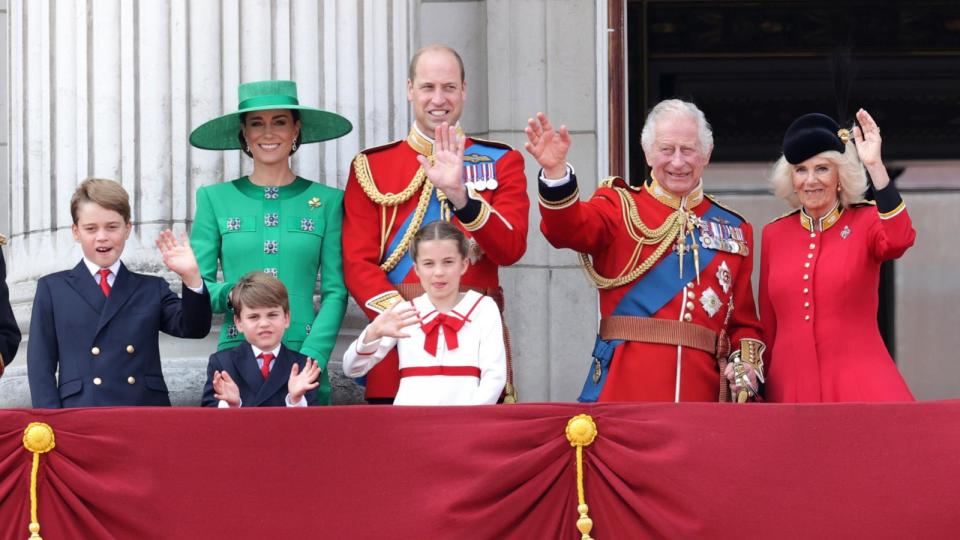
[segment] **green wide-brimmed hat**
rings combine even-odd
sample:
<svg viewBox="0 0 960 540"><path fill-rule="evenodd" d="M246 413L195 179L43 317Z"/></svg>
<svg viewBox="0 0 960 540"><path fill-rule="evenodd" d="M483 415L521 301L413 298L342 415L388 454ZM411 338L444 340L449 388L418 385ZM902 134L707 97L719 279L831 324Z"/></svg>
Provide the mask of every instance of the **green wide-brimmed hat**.
<svg viewBox="0 0 960 540"><path fill-rule="evenodd" d="M238 133L242 128L240 118L242 114L254 111L276 109L293 109L299 111L301 144L313 143L338 138L352 131L352 124L345 118L338 114L299 104L296 85L294 81L268 80L241 84L238 89L238 110L211 120L194 129L190 136L190 144L200 149L220 150L241 149Z"/></svg>

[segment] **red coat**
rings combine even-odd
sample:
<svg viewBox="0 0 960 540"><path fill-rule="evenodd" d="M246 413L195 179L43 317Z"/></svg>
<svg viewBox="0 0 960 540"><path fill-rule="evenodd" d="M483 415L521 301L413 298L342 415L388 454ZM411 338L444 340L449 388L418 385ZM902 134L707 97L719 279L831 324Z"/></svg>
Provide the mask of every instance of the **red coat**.
<svg viewBox="0 0 960 540"><path fill-rule="evenodd" d="M627 341L615 348L606 379L599 394L598 401L717 401L721 382L717 359L705 351L681 346ZM750 280L752 269L752 228L744 221L740 227L749 252L744 255L699 248L703 260L712 255L712 261L700 268L699 283L691 271L683 276L690 281L651 316L657 319L688 321L706 327L718 333L726 329L735 351L743 338L760 339L760 330ZM619 275L633 254L637 243L628 233L620 198L612 187L600 187L588 202L579 201L574 177L572 182L556 188L549 188L540 182L542 232L553 246L591 254L596 271L607 278ZM677 210L666 203L678 200L662 194L659 199L653 194L657 187L654 182L641 189L627 188L642 221L650 228L658 227ZM611 289L599 289L601 317L613 315L624 297L637 281ZM701 218L717 204L697 190L687 198L693 201L692 212ZM641 249L638 261L645 261L656 249L656 245L646 245ZM617 178L614 186L627 187L626 183ZM669 269L679 275L679 262ZM639 283L649 276L649 272L637 278ZM727 318L732 295L733 310ZM672 251L668 250L660 259L667 258ZM685 255L688 262L694 256L689 253ZM724 215L731 216L732 212L723 209ZM724 264L726 272L719 272Z"/></svg>
<svg viewBox="0 0 960 540"><path fill-rule="evenodd" d="M520 153L503 144L467 138L464 161L468 169L481 153L493 157L498 185L496 189L472 192L471 201L452 216L452 220L474 240L482 252L461 279L461 285L479 288L499 287L498 268L515 263L525 253L529 207L523 161ZM370 199L358 181L356 158L349 175L344 198L343 249L345 282L349 292L371 320L399 297L396 288L380 265L390 253L390 246L407 218L416 209L422 188L418 189L409 199L395 206L382 206ZM415 129L411 129L411 138L364 151L372 180L381 194L399 193L409 186L420 168L414 146L430 152L417 137ZM400 383L396 352L392 352L367 375L366 397L371 398L393 398ZM420 283L411 268L397 283ZM385 229L386 238L380 237Z"/></svg>
<svg viewBox="0 0 960 540"><path fill-rule="evenodd" d="M914 243L915 235L909 215L900 203L883 220L877 206L865 205L838 211L824 218L823 232L810 231L800 221L811 222L801 211L794 212L769 224L763 228L760 283L760 310L768 348L766 399L779 402L893 401L912 401L913 397L892 360L880 336L877 320L879 271L881 262L899 257ZM878 206L883 198L878 192Z"/></svg>

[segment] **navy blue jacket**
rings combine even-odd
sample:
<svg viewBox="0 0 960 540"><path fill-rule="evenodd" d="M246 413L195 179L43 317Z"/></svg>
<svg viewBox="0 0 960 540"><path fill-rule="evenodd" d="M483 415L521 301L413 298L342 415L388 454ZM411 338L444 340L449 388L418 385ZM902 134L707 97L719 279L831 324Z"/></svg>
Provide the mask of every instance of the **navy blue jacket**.
<svg viewBox="0 0 960 540"><path fill-rule="evenodd" d="M207 380L204 387L201 406L216 407L220 401L214 397L213 384L213 375L215 371L226 371L239 388L242 407L285 406L289 378L293 364L297 363L302 372L306 361L306 356L282 346L267 379L263 377L252 349L249 343L245 342L239 346L214 353L210 356L207 369ZM305 395L309 406L317 406L317 391L309 391Z"/></svg>
<svg viewBox="0 0 960 540"><path fill-rule="evenodd" d="M173 336L185 338L203 338L209 333L212 315L209 293L198 294L184 287L182 300L173 293L165 279L131 272L121 263L109 297L105 296L82 260L74 269L47 275L39 280L33 306L28 353L28 376L33 406L40 408L143 405L169 407L170 401L161 368L158 338L161 331Z"/></svg>

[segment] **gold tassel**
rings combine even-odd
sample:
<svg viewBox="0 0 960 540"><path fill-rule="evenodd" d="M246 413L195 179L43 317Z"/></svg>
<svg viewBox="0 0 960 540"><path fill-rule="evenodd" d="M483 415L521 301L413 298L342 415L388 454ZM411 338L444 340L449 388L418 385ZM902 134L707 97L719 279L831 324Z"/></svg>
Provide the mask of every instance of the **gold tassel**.
<svg viewBox="0 0 960 540"><path fill-rule="evenodd" d="M576 460L578 503L577 511L579 515L576 526L582 535L581 540L593 540L590 534L594 522L588 515L589 508L585 500L582 463L583 447L591 444L597 435L597 427L591 416L584 414L579 414L569 420L565 430L566 437L572 446L576 447Z"/></svg>
<svg viewBox="0 0 960 540"><path fill-rule="evenodd" d="M31 534L28 540L43 540L39 534L40 526L38 521L37 478L40 461L40 454L50 452L55 446L55 439L53 430L47 423L34 422L29 424L24 431L23 442L25 448L33 454L30 489L31 521L28 528Z"/></svg>

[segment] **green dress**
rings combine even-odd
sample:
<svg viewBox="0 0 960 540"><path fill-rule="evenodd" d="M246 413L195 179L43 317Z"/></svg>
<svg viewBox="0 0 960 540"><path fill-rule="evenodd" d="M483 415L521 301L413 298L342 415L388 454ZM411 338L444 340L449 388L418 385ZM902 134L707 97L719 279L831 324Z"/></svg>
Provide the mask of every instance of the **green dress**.
<svg viewBox="0 0 960 540"><path fill-rule="evenodd" d="M317 360L322 370L318 391L319 403L329 404L330 386L326 367L346 309L347 295L343 280L341 238L343 192L299 177L290 184L280 187L261 187L244 177L232 181L200 188L197 192L197 207L191 234L191 241L215 313L226 313L217 350L232 348L245 342L233 322L233 313L228 302L228 295L234 284L246 273L255 270L271 273L286 285L290 299L291 323L282 340L287 347ZM321 305L315 311L313 299L319 269ZM223 282L217 281L218 261L223 273Z"/></svg>

